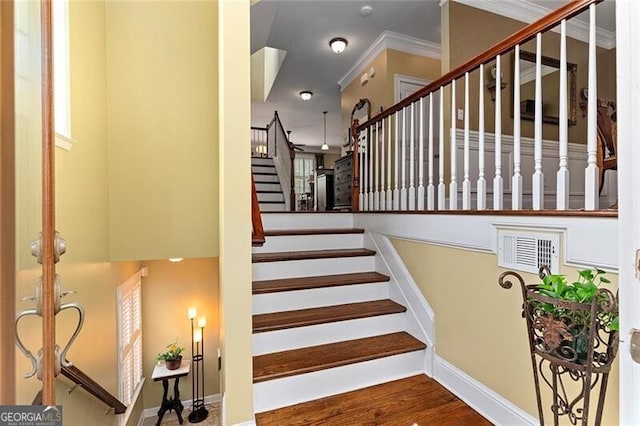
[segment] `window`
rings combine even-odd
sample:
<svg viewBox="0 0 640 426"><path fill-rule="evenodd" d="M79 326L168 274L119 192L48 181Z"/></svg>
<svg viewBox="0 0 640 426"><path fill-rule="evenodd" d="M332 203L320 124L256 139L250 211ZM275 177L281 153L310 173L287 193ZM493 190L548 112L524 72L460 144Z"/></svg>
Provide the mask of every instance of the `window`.
<svg viewBox="0 0 640 426"><path fill-rule="evenodd" d="M146 270L142 269L117 288L118 353L119 359L119 398L126 405L130 405L137 388L140 384L143 376L142 365L142 337L141 302L141 278Z"/></svg>
<svg viewBox="0 0 640 426"><path fill-rule="evenodd" d="M53 27L53 46L54 56L53 60L54 84L54 100L56 145L69 150L72 144L71 133L70 102L70 70L69 64L70 58L69 35L69 4L68 0L53 0L52 5Z"/></svg>
<svg viewBox="0 0 640 426"><path fill-rule="evenodd" d="M311 175L312 175L315 169L315 156L311 154L296 154L294 161L295 183L295 194L301 194L306 193L311 191L311 186L307 179Z"/></svg>

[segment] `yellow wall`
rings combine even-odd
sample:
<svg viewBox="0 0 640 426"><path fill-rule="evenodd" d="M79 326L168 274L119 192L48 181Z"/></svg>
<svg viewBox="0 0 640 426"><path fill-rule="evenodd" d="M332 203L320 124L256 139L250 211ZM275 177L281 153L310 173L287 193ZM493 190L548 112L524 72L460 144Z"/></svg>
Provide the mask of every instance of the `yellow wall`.
<svg viewBox="0 0 640 426"><path fill-rule="evenodd" d="M142 293L143 303L142 307L143 317L143 372L148 381L143 388L144 408L158 407L162 399L162 382L153 382L150 378L157 360L157 354L165 350L166 345L177 339L178 343L187 349L183 354L183 359L191 359L191 326L187 316L188 307L196 307L199 318L204 316L207 322L204 335L205 395L220 394L219 374L217 367L217 352L219 344L218 258L204 258L200 259L186 259L178 263L173 263L166 260L147 261L144 265L148 268L148 276L143 279ZM191 399L192 375L180 379L180 388L183 400Z"/></svg>
<svg viewBox="0 0 640 426"><path fill-rule="evenodd" d="M526 25L521 22L458 3L452 2L449 6L449 66L452 70ZM576 126L569 126L569 142L586 143L586 120L579 109L580 89L587 86L588 53L587 44L571 38L567 38L567 62L577 64ZM507 85L502 92L502 134L513 134L513 52L502 56L501 65ZM615 71L615 50L609 51L602 48L597 48L599 82L598 97L615 98L615 80L610 77ZM470 96L472 100L470 107L470 128L478 129L478 70L470 74ZM542 38L542 54L559 60L560 35L554 32L546 32ZM494 133L495 107L489 96L489 91L485 89L485 130ZM559 125L543 123L543 139L558 140ZM464 78L457 81L456 105L459 109L464 107ZM533 137L534 121L521 120L522 136ZM537 52L535 39L520 46L522 51ZM477 31L477 28L491 28L491 31ZM484 85L488 82L487 72L485 68ZM463 121L457 120L458 129L464 125Z"/></svg>
<svg viewBox="0 0 640 426"><path fill-rule="evenodd" d="M219 4L219 20L220 66L219 79L220 95L219 99L220 181L220 288L222 372L221 389L227 425L253 421L253 405L251 291L251 210L249 193L250 183L250 161L245 145L237 142L250 140L250 87L237 82L250 82L249 3L233 0L221 0ZM237 194L247 194L246 198Z"/></svg>
<svg viewBox="0 0 640 426"><path fill-rule="evenodd" d="M217 68L217 10L215 2L169 1L165 2L108 2L106 15L109 159L110 174L111 258L115 260L208 257L218 255L218 219Z"/></svg>
<svg viewBox="0 0 640 426"><path fill-rule="evenodd" d="M495 255L442 247L401 240L393 240L394 245L435 314L435 352L442 358L537 418L537 407L525 323L521 316L521 291L515 287L508 291L498 286L497 277L505 270L498 267ZM612 370L609 383L603 421L603 425L618 425L618 365L616 361ZM562 267L561 272L571 278L576 276L574 268ZM538 282L537 278L531 274L522 274L528 283ZM613 283L613 290L617 289L617 274L608 274ZM549 410L546 419L550 422Z"/></svg>
<svg viewBox="0 0 640 426"><path fill-rule="evenodd" d="M432 81L440 77L440 60L411 54L391 49L387 50L387 84L388 95L393 103L394 98L395 74L405 75L429 81Z"/></svg>

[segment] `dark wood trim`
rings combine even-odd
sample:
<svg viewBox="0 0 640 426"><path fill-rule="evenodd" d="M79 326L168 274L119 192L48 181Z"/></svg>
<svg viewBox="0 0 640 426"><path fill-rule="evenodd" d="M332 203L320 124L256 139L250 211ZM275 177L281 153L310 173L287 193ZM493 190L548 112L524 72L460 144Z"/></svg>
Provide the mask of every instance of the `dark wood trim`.
<svg viewBox="0 0 640 426"><path fill-rule="evenodd" d="M352 203L351 208L353 212L359 211L359 166L358 143L358 135L357 130L359 126L358 120L353 120L351 124L351 137L355 139L353 141L352 164L352 198L351 196Z"/></svg>
<svg viewBox="0 0 640 426"><path fill-rule="evenodd" d="M295 251L281 252L255 253L252 256L252 263L275 262L281 261L298 260L321 259L348 257L373 256L376 252L372 250L363 248L357 248L355 249L338 249L316 250Z"/></svg>
<svg viewBox="0 0 640 426"><path fill-rule="evenodd" d="M260 209L258 200L257 195L256 188L252 175L251 179L252 189L252 204L251 202L252 210L252 246L262 246L265 241L265 235L261 218Z"/></svg>
<svg viewBox="0 0 640 426"><path fill-rule="evenodd" d="M267 280L253 281L252 286L252 294L262 294L287 291L304 290L319 288L340 286L388 282L391 277L375 272L361 272L354 273L314 276Z"/></svg>
<svg viewBox="0 0 640 426"><path fill-rule="evenodd" d="M15 106L14 83L14 1L0 1L0 340L2 347L0 354L0 405L15 404L15 303L16 299L15 290L16 261L15 250L16 243L15 224Z"/></svg>
<svg viewBox="0 0 640 426"><path fill-rule="evenodd" d="M585 11L592 4L597 4L604 0L572 0L538 20L519 30L463 64L442 76L418 91L373 117L366 122L359 125L358 129L365 128L400 110L410 104L447 85L452 81L461 77L467 72L471 72L480 66L492 60L497 56L508 52L517 45L525 43L535 37L538 33L547 31L559 24L561 20L568 19Z"/></svg>
<svg viewBox="0 0 640 426"><path fill-rule="evenodd" d="M42 78L42 243L42 269L43 273L42 288L43 355L42 362L43 405L55 405L55 299L54 281L55 277L54 243L55 221L55 193L54 122L53 93L52 5L51 0L41 0Z"/></svg>
<svg viewBox="0 0 640 426"><path fill-rule="evenodd" d="M297 236L320 235L349 234L363 234L365 229L359 228L310 228L308 229L291 229L273 230L269 230L265 231L265 236Z"/></svg>
<svg viewBox="0 0 640 426"><path fill-rule="evenodd" d="M110 407L114 409L115 414L123 414L127 408L122 402L80 369L75 366L69 367L62 367L61 374L72 381L75 384L80 386L86 391Z"/></svg>

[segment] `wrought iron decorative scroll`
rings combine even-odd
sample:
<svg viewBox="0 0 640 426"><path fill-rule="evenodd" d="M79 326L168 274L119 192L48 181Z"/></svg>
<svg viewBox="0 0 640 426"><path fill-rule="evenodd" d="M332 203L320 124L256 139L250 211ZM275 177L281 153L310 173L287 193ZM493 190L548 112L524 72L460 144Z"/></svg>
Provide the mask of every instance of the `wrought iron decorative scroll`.
<svg viewBox="0 0 640 426"><path fill-rule="evenodd" d="M75 302L62 304L62 298L70 294L74 294L74 291L61 291L61 277L56 273L55 280L55 301L54 314L56 315L62 311L69 309L76 310L78 314L78 320L75 330L68 341L61 350L59 345L55 344L55 376L59 375L62 367L71 367L73 364L66 359L66 355L79 334L84 322L84 309L80 304ZM32 308L23 310L18 313L15 320L16 336L16 344L20 350L30 361L32 365L31 371L23 375L27 378L37 375L38 379L42 380L42 348L38 350L35 356L25 345L19 335L19 326L20 320L28 316L37 316L42 317L42 276L38 278L35 287L35 294L21 299L24 301L33 301L36 305ZM58 263L60 256L64 254L66 250L66 244L65 240L61 238L57 231L54 238L55 252L54 261ZM31 249L32 255L37 258L38 263L42 263L41 254L41 248L42 238L41 235L31 243Z"/></svg>
<svg viewBox="0 0 640 426"><path fill-rule="evenodd" d="M609 373L618 348L618 332L610 329L609 320L612 316L617 314L618 304L617 297L608 289L599 289L591 304L577 303L545 296L539 292L540 286L536 284L526 285L522 277L514 271L507 271L499 276L498 281L503 288L509 289L513 286L512 279L519 281L523 298L523 314L527 327L540 424L545 426L541 386L541 380L552 390L552 402L550 406L556 426L561 416L566 416L572 425L588 425L591 391L600 386L594 425L600 425ZM541 278L548 274L549 270L543 266L540 271Z"/></svg>

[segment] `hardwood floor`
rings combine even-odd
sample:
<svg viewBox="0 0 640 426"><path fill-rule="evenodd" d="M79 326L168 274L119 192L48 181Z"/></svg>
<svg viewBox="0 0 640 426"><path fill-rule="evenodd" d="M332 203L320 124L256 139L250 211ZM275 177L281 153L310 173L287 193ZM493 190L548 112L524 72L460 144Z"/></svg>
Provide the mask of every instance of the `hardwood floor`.
<svg viewBox="0 0 640 426"><path fill-rule="evenodd" d="M259 426L307 425L352 426L358 425L377 426L387 425L392 426L434 425L441 426L477 426L490 425L492 424L436 382L424 375L419 375L404 379L292 406L257 414L256 421Z"/></svg>

